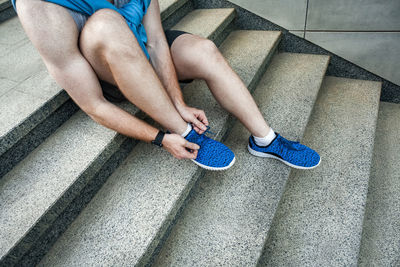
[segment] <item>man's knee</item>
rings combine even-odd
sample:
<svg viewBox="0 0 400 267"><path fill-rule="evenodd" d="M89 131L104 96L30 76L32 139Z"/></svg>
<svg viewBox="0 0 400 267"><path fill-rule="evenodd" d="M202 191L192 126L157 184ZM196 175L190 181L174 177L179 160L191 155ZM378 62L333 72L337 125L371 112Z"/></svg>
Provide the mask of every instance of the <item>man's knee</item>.
<svg viewBox="0 0 400 267"><path fill-rule="evenodd" d="M84 54L89 50L114 55L112 56L125 54L135 55L135 48L123 47L125 46L124 42L117 42L121 35L119 31L121 30L121 26L127 27L125 20L118 12L110 9L102 9L95 12L86 23L82 30L80 40L80 47Z"/></svg>
<svg viewBox="0 0 400 267"><path fill-rule="evenodd" d="M215 54L219 53L218 47L216 46L214 42L208 39L204 38L197 41L196 44L194 48L200 56L205 57L210 57L212 58Z"/></svg>
<svg viewBox="0 0 400 267"><path fill-rule="evenodd" d="M115 25L118 21L123 20L123 17L117 12L113 10L109 9L100 9L90 16L88 20L82 30L82 34L89 34L94 37L100 37L105 34L112 33L116 30Z"/></svg>
<svg viewBox="0 0 400 267"><path fill-rule="evenodd" d="M175 49L172 53L174 57L178 57L180 62L182 62L185 66L190 67L195 66L196 68L200 67L199 63L204 62L209 62L217 58L218 53L220 53L218 48L213 41L206 38L196 38L196 39L188 43L182 45L178 47L175 47Z"/></svg>

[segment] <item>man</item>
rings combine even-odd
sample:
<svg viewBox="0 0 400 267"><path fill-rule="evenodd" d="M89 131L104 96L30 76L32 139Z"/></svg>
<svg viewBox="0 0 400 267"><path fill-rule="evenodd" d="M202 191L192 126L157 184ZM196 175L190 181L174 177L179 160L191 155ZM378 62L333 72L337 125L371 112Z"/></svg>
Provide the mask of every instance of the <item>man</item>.
<svg viewBox="0 0 400 267"><path fill-rule="evenodd" d="M219 103L228 111L238 118L251 133L248 148L250 153L256 156L275 158L295 168L308 169L319 165L321 159L315 151L301 144L287 140L272 130L267 124L243 82L231 68L212 41L189 33L163 30L161 22L159 4L157 0L82 0L12 0L22 24L28 36L41 55L49 72L61 87L65 89L75 103L95 121L122 134L141 140L161 145L174 156L180 159L188 158L204 168L212 170L225 170L234 164L235 158L231 150L224 145L203 135L208 127L208 121L204 111L186 105L182 96L178 80L204 79ZM116 86L127 99L172 133L166 134L126 112L110 102L103 96L99 79Z"/></svg>

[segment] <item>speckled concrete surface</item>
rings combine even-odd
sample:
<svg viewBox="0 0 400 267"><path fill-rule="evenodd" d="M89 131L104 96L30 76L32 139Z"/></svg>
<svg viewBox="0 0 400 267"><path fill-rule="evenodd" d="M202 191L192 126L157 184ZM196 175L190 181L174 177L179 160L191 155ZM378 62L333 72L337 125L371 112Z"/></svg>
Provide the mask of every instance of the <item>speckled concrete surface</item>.
<svg viewBox="0 0 400 267"><path fill-rule="evenodd" d="M140 261L142 256L153 242L159 238L158 232L169 219L169 215L175 208L180 199L180 194L184 193L193 181L198 171L197 167L189 161L180 161L173 158L166 151L140 142L135 148L128 158L114 173L103 186L97 194L48 253L38 266L92 266L96 265L109 266L132 266Z"/></svg>
<svg viewBox="0 0 400 267"><path fill-rule="evenodd" d="M15 90L10 90L1 97L0 96L0 101L2 104L0 107L0 136L2 137L6 135L14 126L19 124L27 117L32 114L32 109L34 111L39 108L43 103L42 99L36 97L32 97L31 95ZM27 105L28 102L31 105Z"/></svg>
<svg viewBox="0 0 400 267"><path fill-rule="evenodd" d="M63 90L55 81L50 75L47 70L42 70L25 81L14 89L24 93L29 94L35 97L42 98L47 101L52 98Z"/></svg>
<svg viewBox="0 0 400 267"><path fill-rule="evenodd" d="M1 77L3 77L16 82L20 82L39 72L40 71L45 69L45 66L39 54L30 42L27 40L12 49L8 53L1 57L1 61L0 68Z"/></svg>
<svg viewBox="0 0 400 267"><path fill-rule="evenodd" d="M246 149L249 133L241 124L237 123L225 143L233 150L237 158L235 165L226 172L216 173L207 173L200 183L165 244L156 262L155 266L252 266L256 264L264 243L268 230L288 176L290 169L278 161L258 158L249 154ZM325 56L307 55L284 53L275 56L257 88L254 96L264 116L275 130L290 138L298 139L302 136L327 67L329 58Z"/></svg>
<svg viewBox="0 0 400 267"><path fill-rule="evenodd" d="M62 163L68 166L65 166L66 169L70 168L68 173L62 175L66 175L68 178L64 177L65 181L65 184L61 183L59 186L64 190L70 186L71 186L72 182L76 179L78 180L78 184L82 184L82 183L79 179L76 172L83 171L83 170L78 163L83 164L85 164L85 161L79 162L71 162L71 159L68 158L68 161L64 162ZM217 30L220 25L224 25L224 20L227 17L223 17L225 18L219 20L216 17L213 21L209 21L201 20L195 25L193 25L193 28L200 27L205 24L209 23L214 25L214 27L210 27L210 26L204 28L210 29L209 30L209 34L205 33L206 37L210 35ZM20 237L21 239L23 235L21 232L18 236L18 234L14 234L11 230L10 233L11 236L6 237L10 239L9 243L4 244L5 248L3 252L1 253L6 253L6 248L10 247L12 243L16 243ZM43 208L38 210L35 214L36 217L32 218L31 219L31 220L20 218L17 220L22 222L19 223L26 224L30 224L34 225L35 220L37 220L37 216L42 216L44 211L47 209ZM13 258L18 258L21 254L29 248L29 245L33 242L28 242L29 244L28 246L23 244L25 241L23 242L19 242L19 248L17 248L18 252L14 252L13 254L17 254L17 256ZM16 169L21 168L18 166L23 165L25 165L34 164L36 167L37 163L35 164L34 163L32 154L36 153L34 152L28 156L21 164L17 165ZM54 197L60 198L64 197L61 191L59 192L58 192L54 189L52 189L52 186L49 186L47 190L54 190ZM113 139L115 137L109 138L111 137L107 137L107 134L102 134L104 135L99 136L100 140L105 139L107 139L109 144ZM43 232L46 227L42 227L42 224L38 224L34 227L39 228L42 230L35 230L35 232L39 232L39 233L35 235L37 236L42 232ZM40 156L44 158L43 161L45 160L49 161L50 159L45 157L48 157L52 155L48 150L47 152ZM77 147L70 147L71 151L68 155L70 157L74 157L74 152L73 154L74 149L77 149ZM7 180L3 183L8 183L6 182L12 178L6 178L11 176L12 176L14 172L14 170L10 173L3 179ZM75 142L74 138L73 140L75 134L71 134L71 136L72 140L64 140L65 143L68 144L68 142ZM88 126L89 130L85 130L88 131L93 130L97 128L92 125L90 127ZM102 157L97 158L93 155L92 160L97 161L95 160L99 161ZM9 210L8 213L12 214L11 210L15 208L10 204ZM23 231L27 231L27 228L21 227L20 226L20 231L25 232ZM42 207L47 207L50 203L44 202ZM79 127L79 125L76 125L76 131L81 130L82 127ZM94 140L91 140L93 141L87 143L88 146L93 145ZM122 106L127 105L129 106L129 102L126 102L121 104L124 105ZM78 121L80 120L76 119L75 118L76 124L83 123ZM57 161L53 164L60 164L61 166L62 162ZM14 184L9 186L12 186L10 187L16 186L19 184ZM26 86L26 88L24 87L27 91L30 86ZM75 190L74 193L79 193L79 190ZM49 89L44 91L48 91L52 92L52 89ZM93 148L93 152L94 154L97 150ZM18 192L15 192L11 190L13 194L14 193L18 194ZM51 220L47 219L45 220L50 222L51 225ZM32 83L34 84L35 79L36 78L31 78L34 80ZM68 121L67 125L73 123ZM22 179L23 181L24 177L22 175L20 179ZM35 94L35 91L32 91L31 94ZM87 160L90 160L90 157L88 155ZM3 198L8 199L8 195ZM57 138L53 136L49 138ZM33 196L35 193L39 193L37 192L33 192ZM45 144L47 144L48 143L47 139ZM122 139L124 138L120 138L120 142ZM63 168L62 171L66 171ZM25 239L29 239L26 236ZM47 216L46 213L44 217ZM47 83L51 84L51 82ZM114 134L115 136L115 132L113 132ZM59 168L61 167L57 165ZM59 211L61 210L63 209L59 209ZM60 171L61 173L61 170L57 170ZM60 206L62 206L61 203ZM11 225L10 228L12 228ZM11 255L10 258L12 258ZM88 119L87 117L86 120ZM67 126L62 126L65 127ZM82 165L85 166L87 165ZM23 251L21 252L18 251Z"/></svg>
<svg viewBox="0 0 400 267"><path fill-rule="evenodd" d="M5 44L0 44L0 57L1 57L7 53L10 48L10 46Z"/></svg>
<svg viewBox="0 0 400 267"><path fill-rule="evenodd" d="M175 25L184 17L190 12L194 9L192 1L182 0L181 3L175 2L176 6L172 9L167 9L163 12L167 12L164 16L162 12L161 14L163 29L169 29ZM170 16L165 16L172 11L174 12L169 15ZM162 5L160 1L160 5Z"/></svg>
<svg viewBox="0 0 400 267"><path fill-rule="evenodd" d="M194 183L204 171L189 161L176 160L167 152L156 147L141 143L134 150L125 162L121 166L109 179L96 196L65 233L56 243L40 264L40 266L113 265L123 265L128 266L146 264L171 221L182 204ZM220 47L221 51L246 84L250 83L254 75L254 69L261 66L268 53L268 48L279 38L279 33L237 31L232 33ZM226 129L228 115L216 102L209 91L204 81L197 80L185 88L184 95L189 105L193 105L206 110L212 129L220 139ZM250 54L258 56L249 57Z"/></svg>
<svg viewBox="0 0 400 267"><path fill-rule="evenodd" d="M0 156L7 152L8 161L4 163L8 166L3 171L0 171L0 177L18 162L17 158L12 159L13 151L13 147L21 140L29 136L29 132L47 119L70 98L68 94L60 88L46 70L37 52L31 43L27 38L17 17L0 24L0 44L5 46L1 48L7 51L3 56L0 50L0 84L1 88L0 93ZM161 15L165 19L171 18L173 13L188 1L186 0L160 0ZM30 151L29 144L44 138L39 138L27 143L26 151ZM209 29L211 32L219 30L214 29ZM13 89L9 89L12 83ZM20 151L24 150L19 146ZM10 32L14 33L12 35L8 34ZM204 25L200 23L197 25Z"/></svg>
<svg viewBox="0 0 400 267"><path fill-rule="evenodd" d="M399 171L400 155L400 145L399 141L400 123L400 105L391 103L381 102L379 113L375 140L373 164L372 166L368 192L365 218L359 260L359 266L400 266L400 175Z"/></svg>
<svg viewBox="0 0 400 267"><path fill-rule="evenodd" d="M4 9L9 7L11 4L11 2L7 0L0 0L0 10L4 10Z"/></svg>
<svg viewBox="0 0 400 267"><path fill-rule="evenodd" d="M178 24L170 29L177 30L186 31L207 38L213 39L220 34L220 31L224 30L227 25L234 19L235 15L235 10L231 8L229 9L201 9L195 10L191 12L182 19ZM202 21L207 21L211 22L201 27L195 27L203 22ZM214 27L219 24L218 28ZM214 23L209 21L215 21Z"/></svg>
<svg viewBox="0 0 400 267"><path fill-rule="evenodd" d="M168 18L170 16L177 10L188 2L188 0L159 0L159 4L161 16L161 19L164 20Z"/></svg>
<svg viewBox="0 0 400 267"><path fill-rule="evenodd" d="M97 123L81 111L73 116L52 135L0 180L0 223L1 227L0 232L0 256L3 261L7 255L6 262L19 257L26 252L38 236L47 228L73 197L79 194L80 190L102 165L107 158L116 151L123 138L119 138L116 132L106 128ZM124 103L125 109L133 113L137 112L136 108L128 103Z"/></svg>
<svg viewBox="0 0 400 267"><path fill-rule="evenodd" d="M17 17L8 20L0 24L0 73L0 85L4 91L0 98L1 109L0 116L0 154L4 159L6 150L8 153L8 161L3 163L8 166L3 169L10 169L17 160L12 158L13 153L9 150L28 134L33 129L54 113L56 109L63 105L70 97L59 88L45 70L44 65L39 55L28 39ZM0 177L4 174L5 170L1 170ZM12 89L8 86L11 82L13 84Z"/></svg>
<svg viewBox="0 0 400 267"><path fill-rule="evenodd" d="M14 9L13 9L10 1L6 1L6 3L0 7L0 23L1 23L17 15L16 14L16 13Z"/></svg>
<svg viewBox="0 0 400 267"><path fill-rule="evenodd" d="M0 79L0 97L6 93L18 83L15 82L7 79L1 78Z"/></svg>
<svg viewBox="0 0 400 267"><path fill-rule="evenodd" d="M0 154L3 154L19 142L22 138L27 137L29 132L53 114L61 106L70 98L65 91L60 91L47 101L44 101L43 98L35 96L14 89L20 85L18 85L0 97L0 101L9 103L6 105L1 105L0 126L1 137L0 138Z"/></svg>
<svg viewBox="0 0 400 267"><path fill-rule="evenodd" d="M19 43L24 40L28 40L24 30L23 29L19 20L18 17L14 17L0 24L0 44L3 44L13 46ZM10 3L12 1L6 0Z"/></svg>
<svg viewBox="0 0 400 267"><path fill-rule="evenodd" d="M0 140L0 146L3 148L11 147L0 155L1 168L0 169L0 177L1 177L15 166L32 151L37 147L49 136L75 113L80 108L70 99L66 101L63 99L67 98L65 94L60 94L55 97L56 99L50 103L58 105L60 100L65 102L61 106L56 108L48 103L43 107L41 109L42 113L37 112L29 117L29 120L24 121L23 125L19 125L18 131L11 131L10 134ZM51 114L44 120L42 120L44 114ZM12 140L13 142L5 143ZM25 131L26 135L22 135Z"/></svg>
<svg viewBox="0 0 400 267"><path fill-rule="evenodd" d="M37 123L49 116L53 111L64 103L69 98L66 92L62 92L62 90L48 74L45 69L37 74L32 76L3 95L0 99L1 106L0 119L0 138L2 139L11 134L10 132L19 132L13 134L17 140L10 140L7 142L12 144L27 133L23 128L21 124L31 122L29 126L25 127L28 131L29 130L38 124ZM53 107L54 109L46 113L44 109L48 103L46 102L56 101L55 97L60 94L58 104ZM33 119L35 113L42 116L40 119ZM0 153L3 153L8 147L1 146Z"/></svg>
<svg viewBox="0 0 400 267"><path fill-rule="evenodd" d="M260 266L356 266L357 264L369 177L381 86L381 83L332 77L326 77L324 81L304 136L303 142L318 151L322 159L321 165L315 169L307 171L293 170L289 178L270 230L265 252L260 262Z"/></svg>
<svg viewBox="0 0 400 267"><path fill-rule="evenodd" d="M1 155L37 124L48 116L47 112L51 113L53 110L44 110L46 106L46 102L41 98L15 90L11 90L0 97L2 104L0 107L0 145L1 143L0 151ZM67 100L65 98L60 101L60 105ZM40 110L40 114L36 113Z"/></svg>

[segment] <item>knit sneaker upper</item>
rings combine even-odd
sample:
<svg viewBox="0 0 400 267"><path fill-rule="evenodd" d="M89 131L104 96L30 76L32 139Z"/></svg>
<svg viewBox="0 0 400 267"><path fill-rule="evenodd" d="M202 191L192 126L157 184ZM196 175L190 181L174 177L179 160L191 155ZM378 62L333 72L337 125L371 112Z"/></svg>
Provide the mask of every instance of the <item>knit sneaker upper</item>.
<svg viewBox="0 0 400 267"><path fill-rule="evenodd" d="M187 141L198 144L201 147L198 151L197 157L194 161L198 163L201 166L207 169L214 169L216 170L221 169L225 169L231 166L235 159L234 153L225 145L206 136L205 133L199 135L193 128L191 131L185 138Z"/></svg>
<svg viewBox="0 0 400 267"><path fill-rule="evenodd" d="M297 142L291 141L284 138L280 134L276 133L277 135L275 139L267 146L264 147L256 145L254 138L250 135L249 142L249 147L253 150L260 152L266 153L278 157L284 161L296 166L307 168L313 167L319 164L320 160L320 157L317 152L308 147Z"/></svg>

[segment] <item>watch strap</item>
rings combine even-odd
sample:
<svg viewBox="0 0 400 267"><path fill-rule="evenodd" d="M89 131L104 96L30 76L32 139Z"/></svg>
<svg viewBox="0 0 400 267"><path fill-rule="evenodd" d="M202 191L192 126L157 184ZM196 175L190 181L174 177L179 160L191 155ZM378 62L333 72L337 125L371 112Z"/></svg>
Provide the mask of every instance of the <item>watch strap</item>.
<svg viewBox="0 0 400 267"><path fill-rule="evenodd" d="M151 143L160 147L164 146L162 144L163 137L164 139L165 132L164 132L160 130L157 135L155 139L156 140L151 141Z"/></svg>

